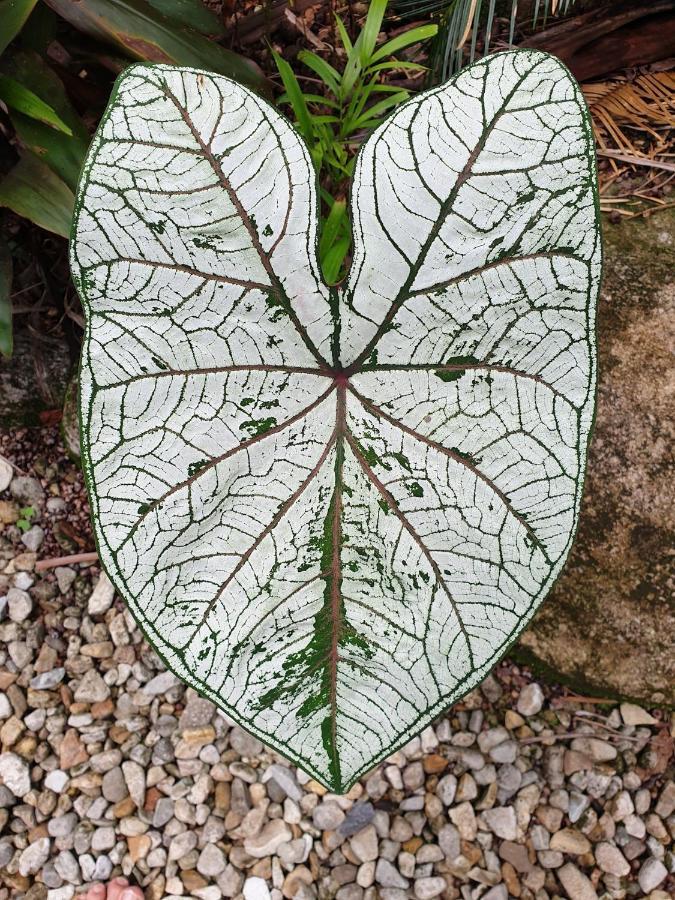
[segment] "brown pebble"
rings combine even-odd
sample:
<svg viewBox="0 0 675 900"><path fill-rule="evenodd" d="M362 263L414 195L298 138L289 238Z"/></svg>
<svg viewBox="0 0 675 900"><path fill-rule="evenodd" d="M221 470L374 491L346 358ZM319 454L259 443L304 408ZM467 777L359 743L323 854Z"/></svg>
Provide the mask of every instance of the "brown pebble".
<svg viewBox="0 0 675 900"><path fill-rule="evenodd" d="M60 768L66 770L71 768L81 763L88 761L89 757L85 747L82 743L76 730L72 728L67 731L62 740L59 749Z"/></svg>
<svg viewBox="0 0 675 900"><path fill-rule="evenodd" d="M425 757L422 762L424 770L426 774L437 774L445 770L448 764L448 760L439 754L432 754L432 755Z"/></svg>

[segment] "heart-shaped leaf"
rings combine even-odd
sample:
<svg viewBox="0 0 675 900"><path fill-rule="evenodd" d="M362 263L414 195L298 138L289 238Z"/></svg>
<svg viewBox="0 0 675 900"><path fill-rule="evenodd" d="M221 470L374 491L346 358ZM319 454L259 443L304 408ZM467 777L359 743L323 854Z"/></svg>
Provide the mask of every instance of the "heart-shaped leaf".
<svg viewBox="0 0 675 900"><path fill-rule="evenodd" d="M491 56L401 107L367 142L358 159L353 188L355 258L344 290L328 290L318 278L315 178L307 149L291 126L258 96L222 77L188 69L134 66L120 79L85 165L77 205L71 264L89 319L81 368L83 452L101 560L153 645L171 669L252 731L334 790L342 791L481 680L530 619L558 574L570 548L579 506L595 393L594 310L601 268L591 128L579 89L560 62L539 52L519 51Z"/></svg>

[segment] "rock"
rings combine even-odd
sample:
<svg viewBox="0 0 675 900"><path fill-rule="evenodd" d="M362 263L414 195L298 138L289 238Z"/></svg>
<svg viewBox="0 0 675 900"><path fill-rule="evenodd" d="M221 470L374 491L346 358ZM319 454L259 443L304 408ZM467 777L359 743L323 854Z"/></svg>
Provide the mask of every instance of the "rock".
<svg viewBox="0 0 675 900"><path fill-rule="evenodd" d="M101 786L101 790L104 798L110 802L115 803L119 802L128 796L128 791L125 778L121 767L117 766L105 772Z"/></svg>
<svg viewBox="0 0 675 900"><path fill-rule="evenodd" d="M655 813L663 819L669 818L675 810L675 781L669 781L662 790L655 808Z"/></svg>
<svg viewBox="0 0 675 900"><path fill-rule="evenodd" d="M4 457L0 456L0 492L5 491L9 486L13 476L13 467Z"/></svg>
<svg viewBox="0 0 675 900"><path fill-rule="evenodd" d="M102 615L111 607L114 597L114 587L105 572L101 572L100 576L88 601L88 611L90 615Z"/></svg>
<svg viewBox="0 0 675 900"><path fill-rule="evenodd" d="M68 881L72 884L79 884L81 878L79 865L73 853L67 849L59 853L55 860L55 869L64 881Z"/></svg>
<svg viewBox="0 0 675 900"><path fill-rule="evenodd" d="M9 718L12 714L12 708L10 703L5 693L0 693L0 719L5 719Z"/></svg>
<svg viewBox="0 0 675 900"><path fill-rule="evenodd" d="M655 889L664 881L668 874L668 870L660 860L653 857L651 857L643 863L638 874L638 882L642 890L646 893L648 893Z"/></svg>
<svg viewBox="0 0 675 900"><path fill-rule="evenodd" d="M374 816L374 806L369 801L355 803L347 813L346 818L339 827L339 832L344 836L348 837L355 834L361 830L371 822Z"/></svg>
<svg viewBox="0 0 675 900"><path fill-rule="evenodd" d="M444 892L448 886L444 878L439 876L435 877L424 877L416 879L414 883L414 892L417 900L431 900Z"/></svg>
<svg viewBox="0 0 675 900"><path fill-rule="evenodd" d="M197 846L197 834L193 831L184 831L173 837L169 846L168 861L178 860L185 856Z"/></svg>
<svg viewBox="0 0 675 900"><path fill-rule="evenodd" d="M620 710L623 721L626 725L639 726L643 725L650 726L658 724L658 720L641 707L632 703L625 702L620 705Z"/></svg>
<svg viewBox="0 0 675 900"><path fill-rule="evenodd" d="M263 878L257 877L249 877L244 881L243 890L244 900L271 900L271 896L266 882Z"/></svg>
<svg viewBox="0 0 675 900"><path fill-rule="evenodd" d="M570 900L598 900L597 894L591 882L576 866L571 863L567 863L559 868L556 873Z"/></svg>
<svg viewBox="0 0 675 900"><path fill-rule="evenodd" d="M599 379L597 415L590 451L578 533L567 563L552 592L521 639L519 658L545 670L548 676L569 682L577 691L666 706L675 704L675 606L672 602L672 448L675 444L675 417L671 414L675 374L672 364L675 288L675 210L666 210L658 216L612 224L604 220L604 278L598 314Z"/></svg>
<svg viewBox="0 0 675 900"><path fill-rule="evenodd" d="M236 725L230 732L230 743L232 747L237 753L243 757L252 757L257 755L262 752L263 746L262 742Z"/></svg>
<svg viewBox="0 0 675 900"><path fill-rule="evenodd" d="M372 825L369 825L351 837L350 842L350 846L357 859L361 862L373 861L377 859L378 851L378 838L376 830Z"/></svg>
<svg viewBox="0 0 675 900"><path fill-rule="evenodd" d="M596 762L602 762L614 760L617 756L617 752L616 748L607 742L593 737L579 737L573 739L570 745L571 749L583 754Z"/></svg>
<svg viewBox="0 0 675 900"><path fill-rule="evenodd" d="M49 857L50 853L50 841L48 837L43 837L29 844L19 857L19 871L21 875L26 876L36 874L42 867Z"/></svg>
<svg viewBox="0 0 675 900"><path fill-rule="evenodd" d="M142 686L142 693L150 697L156 696L164 694L181 684L180 680L172 672L166 671L156 676Z"/></svg>
<svg viewBox="0 0 675 900"><path fill-rule="evenodd" d="M62 682L65 676L65 670L62 666L40 674L31 679L31 687L36 690L53 690L56 686Z"/></svg>
<svg viewBox="0 0 675 900"><path fill-rule="evenodd" d="M146 781L145 772L142 766L133 760L129 760L122 763L122 770L128 791L129 795L138 809L142 808L145 801Z"/></svg>
<svg viewBox="0 0 675 900"><path fill-rule="evenodd" d="M278 764L272 764L264 771L262 779L263 783L273 780L279 787L287 797L289 797L296 802L302 800L304 793L298 782L293 770L289 767Z"/></svg>
<svg viewBox="0 0 675 900"><path fill-rule="evenodd" d="M89 704L99 702L107 699L110 695L110 689L98 672L94 669L90 669L84 675L75 691L74 696L76 701Z"/></svg>
<svg viewBox="0 0 675 900"><path fill-rule="evenodd" d="M15 797L23 798L31 789L30 771L27 763L16 754L11 752L8 752L0 754L0 778L4 784Z"/></svg>
<svg viewBox="0 0 675 900"><path fill-rule="evenodd" d="M464 840L471 841L475 840L477 829L475 814L473 808L469 802L465 802L456 807L450 809L448 815L458 830L460 837Z"/></svg>
<svg viewBox="0 0 675 900"><path fill-rule="evenodd" d="M341 825L345 818L345 815L341 808L334 802L328 801L324 801L317 806L313 813L313 825L320 830L335 830Z"/></svg>
<svg viewBox="0 0 675 900"><path fill-rule="evenodd" d="M436 790L436 793L444 806L451 806L455 798L458 782L456 776L449 774L439 780Z"/></svg>
<svg viewBox="0 0 675 900"><path fill-rule="evenodd" d="M25 547L32 552L36 552L40 547L44 539L44 531L39 525L33 525L29 530L22 535L21 540Z"/></svg>
<svg viewBox="0 0 675 900"><path fill-rule="evenodd" d="M37 478L30 476L18 476L12 479L10 486L10 493L19 503L23 507L31 507L37 512L41 510L44 505L45 499L45 493L40 482Z"/></svg>
<svg viewBox="0 0 675 900"><path fill-rule="evenodd" d="M490 830L499 837L506 840L515 841L518 836L518 829L515 811L512 807L496 807L482 812L482 817Z"/></svg>
<svg viewBox="0 0 675 900"><path fill-rule="evenodd" d="M570 828L566 828L553 834L550 841L550 849L573 855L582 855L588 852L591 847L590 841L580 832L575 829Z"/></svg>
<svg viewBox="0 0 675 900"><path fill-rule="evenodd" d="M55 567L55 572L58 588L61 594L66 594L76 578L76 571L69 567L60 567Z"/></svg>
<svg viewBox="0 0 675 900"><path fill-rule="evenodd" d="M281 844L291 840L294 836L287 824L281 820L276 819L268 822L259 833L253 836L246 838L244 842L244 849L251 857L260 858L273 855Z"/></svg>
<svg viewBox="0 0 675 900"><path fill-rule="evenodd" d="M383 857L377 860L375 872L375 878L378 884L386 888L392 888L407 889L409 885L408 879L404 878L392 863Z"/></svg>
<svg viewBox="0 0 675 900"><path fill-rule="evenodd" d="M540 685L536 683L531 683L524 686L519 695L516 707L517 711L522 715L528 717L538 714L541 710L545 699L543 691Z"/></svg>
<svg viewBox="0 0 675 900"><path fill-rule="evenodd" d="M629 864L621 852L615 845L608 842L601 842L595 846L595 858L598 866L602 871L617 877L622 877L628 875L631 869Z"/></svg>
<svg viewBox="0 0 675 900"><path fill-rule="evenodd" d="M26 591L15 588L10 588L7 594L9 619L14 622L21 623L28 619L31 613L33 605L31 597Z"/></svg>
<svg viewBox="0 0 675 900"><path fill-rule="evenodd" d="M44 786L53 791L60 794L66 787L69 781L69 777L62 769L55 769L48 773L44 781Z"/></svg>
<svg viewBox="0 0 675 900"><path fill-rule="evenodd" d="M215 878L225 869L227 862L226 858L222 850L214 844L207 844L202 850L197 862L197 871L204 876L208 878Z"/></svg>

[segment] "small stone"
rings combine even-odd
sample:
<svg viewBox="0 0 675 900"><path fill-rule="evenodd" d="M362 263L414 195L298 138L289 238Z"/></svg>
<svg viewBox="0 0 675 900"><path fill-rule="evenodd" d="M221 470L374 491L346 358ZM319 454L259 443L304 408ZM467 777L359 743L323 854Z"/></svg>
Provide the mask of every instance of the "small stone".
<svg viewBox="0 0 675 900"><path fill-rule="evenodd" d="M59 853L55 860L54 864L56 870L63 880L75 884L79 884L81 878L79 865L73 853L67 849Z"/></svg>
<svg viewBox="0 0 675 900"><path fill-rule="evenodd" d="M675 781L669 781L664 787L655 806L655 813L663 819L669 818L675 810Z"/></svg>
<svg viewBox="0 0 675 900"><path fill-rule="evenodd" d="M116 841L115 831L114 827L104 826L94 830L91 840L91 847L94 852L101 852L112 849L115 845Z"/></svg>
<svg viewBox="0 0 675 900"><path fill-rule="evenodd" d="M50 853L50 840L46 836L30 844L24 849L19 858L19 871L22 876L27 876L38 873L49 857Z"/></svg>
<svg viewBox="0 0 675 900"><path fill-rule="evenodd" d="M134 865L140 860L145 859L151 848L152 842L150 837L146 834L129 835L126 840L131 858Z"/></svg>
<svg viewBox="0 0 675 900"><path fill-rule="evenodd" d="M87 607L89 615L102 615L111 607L114 597L114 587L112 583L105 572L102 572L89 598Z"/></svg>
<svg viewBox="0 0 675 900"><path fill-rule="evenodd" d="M16 623L21 623L28 619L31 613L33 604L30 596L26 591L11 587L7 593L8 607L8 611L10 620Z"/></svg>
<svg viewBox="0 0 675 900"><path fill-rule="evenodd" d="M122 763L122 770L129 795L135 803L137 808L140 809L144 806L146 787L146 778L144 769L140 764L131 760Z"/></svg>
<svg viewBox="0 0 675 900"><path fill-rule="evenodd" d="M622 877L628 874L631 869L630 865L621 852L615 845L608 842L602 842L597 844L594 851L597 864L600 869L604 872L618 877Z"/></svg>
<svg viewBox="0 0 675 900"><path fill-rule="evenodd" d="M290 841L293 835L287 824L281 820L277 819L268 822L263 828L261 832L253 836L246 838L244 842L244 849L248 855L257 858L261 858L273 855L281 844Z"/></svg>
<svg viewBox="0 0 675 900"><path fill-rule="evenodd" d="M0 779L13 795L22 799L31 789L31 783L29 765L15 753L7 752L0 754Z"/></svg>
<svg viewBox="0 0 675 900"><path fill-rule="evenodd" d="M404 878L392 863L388 860L382 857L376 861L375 879L382 887L391 888L407 889L409 885L408 879Z"/></svg>
<svg viewBox="0 0 675 900"><path fill-rule="evenodd" d="M69 777L62 769L55 769L48 773L44 781L45 787L59 794L64 790L69 781Z"/></svg>
<svg viewBox="0 0 675 900"><path fill-rule="evenodd" d="M444 878L436 876L417 878L414 883L414 892L417 900L431 900L444 892L448 886Z"/></svg>
<svg viewBox="0 0 675 900"><path fill-rule="evenodd" d="M9 486L12 480L13 474L13 467L4 457L0 456L0 492L5 491Z"/></svg>
<svg viewBox="0 0 675 900"><path fill-rule="evenodd" d="M606 762L614 760L617 756L617 749L605 741L591 737L579 737L572 740L570 745L571 749L586 755L596 762Z"/></svg>
<svg viewBox="0 0 675 900"><path fill-rule="evenodd" d="M506 840L515 841L518 836L518 828L515 810L511 807L496 807L491 809L483 811L482 816L489 829L499 837Z"/></svg>
<svg viewBox="0 0 675 900"><path fill-rule="evenodd" d="M347 837L354 835L360 831L372 821L375 812L373 804L367 801L355 803L347 813L346 818L339 827L340 834Z"/></svg>
<svg viewBox="0 0 675 900"><path fill-rule="evenodd" d="M506 886L503 884L498 884L493 887L484 894L482 896L482 900L508 900L508 894Z"/></svg>
<svg viewBox="0 0 675 900"><path fill-rule="evenodd" d="M44 539L44 530L38 525L34 525L22 535L21 540L25 547L32 552L36 552L42 544Z"/></svg>
<svg viewBox="0 0 675 900"><path fill-rule="evenodd" d="M526 873L532 870L533 866L529 858L527 849L523 844L519 844L511 841L503 841L499 848L499 856L505 861L511 864L516 871L522 873Z"/></svg>
<svg viewBox="0 0 675 900"><path fill-rule="evenodd" d="M317 806L313 813L313 825L320 830L335 830L341 825L345 818L345 815L341 808L335 802L329 801L324 801Z"/></svg>
<svg viewBox="0 0 675 900"><path fill-rule="evenodd" d="M521 690L516 707L517 711L522 715L528 717L538 714L541 710L545 699L543 691L539 684L535 683L530 683Z"/></svg>
<svg viewBox="0 0 675 900"><path fill-rule="evenodd" d="M208 878L215 878L226 868L227 861L223 852L219 847L214 844L207 844L202 850L198 859L196 868L199 873Z"/></svg>
<svg viewBox="0 0 675 900"><path fill-rule="evenodd" d="M590 804L590 799L586 796L575 791L572 791L569 798L569 804L567 812L570 822L575 823L580 819L583 814L588 808Z"/></svg>
<svg viewBox="0 0 675 900"><path fill-rule="evenodd" d="M70 588L76 577L76 571L69 567L55 567L55 573L58 587L61 594L66 594Z"/></svg>
<svg viewBox="0 0 675 900"><path fill-rule="evenodd" d="M451 862L459 856L461 851L460 840L460 835L458 830L454 825L446 824L441 829L438 835L439 846L445 858Z"/></svg>
<svg viewBox="0 0 675 900"><path fill-rule="evenodd" d="M550 842L550 849L573 855L582 855L588 852L591 847L590 841L580 832L575 829L570 828L566 828L552 835Z"/></svg>
<svg viewBox="0 0 675 900"><path fill-rule="evenodd" d="M173 837L169 846L168 861L178 860L185 856L197 846L197 834L193 831L184 831Z"/></svg>
<svg viewBox="0 0 675 900"><path fill-rule="evenodd" d="M448 759L438 754L432 754L425 757L422 762L425 774L439 774L447 768L448 763Z"/></svg>
<svg viewBox="0 0 675 900"><path fill-rule="evenodd" d="M8 698L5 693L0 693L0 719L5 719L9 718L12 714L13 710Z"/></svg>
<svg viewBox="0 0 675 900"><path fill-rule="evenodd" d="M557 870L557 875L566 892L571 900L597 900L597 894L591 882L576 866L571 863L567 863Z"/></svg>
<svg viewBox="0 0 675 900"><path fill-rule="evenodd" d="M61 666L42 673L32 678L30 684L33 689L38 690L52 690L62 682L65 676L65 669Z"/></svg>
<svg viewBox="0 0 675 900"><path fill-rule="evenodd" d="M374 826L368 825L350 838L350 846L358 861L362 863L376 860L378 855L378 836Z"/></svg>
<svg viewBox="0 0 675 900"><path fill-rule="evenodd" d="M643 864L638 874L638 882L642 890L646 893L648 893L655 889L664 881L668 874L668 871L662 862L654 857L650 857Z"/></svg>
<svg viewBox="0 0 675 900"><path fill-rule="evenodd" d="M453 804L455 797L458 783L456 778L453 774L448 774L439 780L436 790L436 794L444 805L449 807Z"/></svg>
<svg viewBox="0 0 675 900"><path fill-rule="evenodd" d="M263 878L257 877L250 877L245 880L243 887L243 892L244 900L271 900L271 895L266 882Z"/></svg>
<svg viewBox="0 0 675 900"><path fill-rule="evenodd" d="M125 779L122 770L119 766L115 766L112 770L106 771L103 777L101 788L102 793L105 799L116 804L128 796L128 792Z"/></svg>
<svg viewBox="0 0 675 900"><path fill-rule="evenodd" d="M254 757L261 753L263 749L263 743L256 738L237 726L231 729L229 737L232 748L242 757Z"/></svg>
<svg viewBox="0 0 675 900"><path fill-rule="evenodd" d="M101 701L107 699L110 695L110 689L95 669L90 669L83 676L74 694L75 701L89 704Z"/></svg>
<svg viewBox="0 0 675 900"><path fill-rule="evenodd" d="M645 725L647 726L659 724L657 720L641 707L635 704L625 702L620 705L621 717L626 725L637 726Z"/></svg>
<svg viewBox="0 0 675 900"><path fill-rule="evenodd" d="M262 779L263 783L273 780L279 787L286 796L298 803L302 800L304 793L298 782L293 770L289 767L278 764L272 764L264 771Z"/></svg>
<svg viewBox="0 0 675 900"><path fill-rule="evenodd" d="M471 841L475 840L477 829L475 814L473 808L469 802L465 802L449 810L449 817L457 828L460 836L464 840Z"/></svg>
<svg viewBox="0 0 675 900"><path fill-rule="evenodd" d="M15 499L25 507L31 506L37 509L44 507L45 493L40 482L37 478L30 476L17 476L12 479L10 486L10 493Z"/></svg>

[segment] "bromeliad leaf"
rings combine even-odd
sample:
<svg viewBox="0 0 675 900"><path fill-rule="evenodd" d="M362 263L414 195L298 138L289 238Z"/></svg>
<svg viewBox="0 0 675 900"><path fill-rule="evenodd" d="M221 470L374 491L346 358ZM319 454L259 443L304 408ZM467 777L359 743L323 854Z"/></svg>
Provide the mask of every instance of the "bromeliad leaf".
<svg viewBox="0 0 675 900"><path fill-rule="evenodd" d="M86 162L77 204L71 266L89 317L81 371L83 453L101 559L157 652L182 678L331 788L340 792L476 684L526 625L562 568L574 534L596 392L594 314L601 264L590 126L579 89L559 61L537 52L496 54L402 107L374 133L359 155L353 187L356 256L345 288L328 290L318 277L315 180L308 151L292 127L258 96L221 76L164 66L131 68L120 80Z"/></svg>

